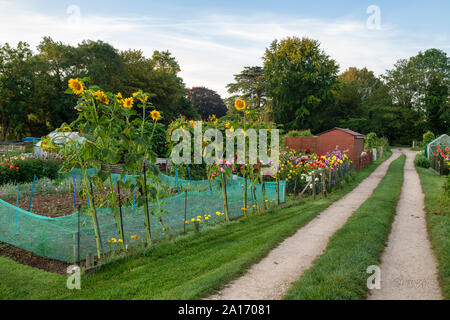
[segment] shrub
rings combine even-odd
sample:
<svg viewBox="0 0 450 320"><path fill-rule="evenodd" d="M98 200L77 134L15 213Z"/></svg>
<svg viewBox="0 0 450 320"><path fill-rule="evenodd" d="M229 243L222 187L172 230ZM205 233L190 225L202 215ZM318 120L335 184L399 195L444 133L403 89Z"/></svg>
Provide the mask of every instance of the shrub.
<svg viewBox="0 0 450 320"><path fill-rule="evenodd" d="M430 166L430 161L422 154L416 157L414 161L416 165L423 168L427 168L427 170Z"/></svg>
<svg viewBox="0 0 450 320"><path fill-rule="evenodd" d="M369 149L376 148L378 139L377 134L373 132L370 132L370 133L366 135L365 144L365 149Z"/></svg>
<svg viewBox="0 0 450 320"><path fill-rule="evenodd" d="M289 131L286 135L288 137L312 137L313 135L310 130L311 129L306 129L308 130L293 130Z"/></svg>
<svg viewBox="0 0 450 320"><path fill-rule="evenodd" d="M424 146L430 142L435 139L435 136L433 132L429 131L427 131L423 136L423 142Z"/></svg>
<svg viewBox="0 0 450 320"><path fill-rule="evenodd" d="M0 185L7 183L24 183L33 181L34 175L38 178L46 177L50 179L56 179L58 176L58 171L60 167L61 161L60 159L52 157L37 157L30 155L21 155L17 156L0 158Z"/></svg>

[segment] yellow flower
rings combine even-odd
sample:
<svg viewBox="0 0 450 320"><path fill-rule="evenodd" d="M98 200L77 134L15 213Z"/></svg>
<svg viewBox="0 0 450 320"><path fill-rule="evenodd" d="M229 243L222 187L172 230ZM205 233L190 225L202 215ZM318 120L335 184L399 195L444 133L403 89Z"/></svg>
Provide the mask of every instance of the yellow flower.
<svg viewBox="0 0 450 320"><path fill-rule="evenodd" d="M123 98L121 93L120 92L116 94L117 100L118 103L122 104L123 102Z"/></svg>
<svg viewBox="0 0 450 320"><path fill-rule="evenodd" d="M189 221L187 220L186 219L185 224L189 224Z"/></svg>
<svg viewBox="0 0 450 320"><path fill-rule="evenodd" d="M216 215L220 216L222 214L218 211L217 210Z"/></svg>
<svg viewBox="0 0 450 320"><path fill-rule="evenodd" d="M99 90L95 92L94 93L94 94L97 100L98 100L104 104L109 104L109 100L105 93Z"/></svg>
<svg viewBox="0 0 450 320"><path fill-rule="evenodd" d="M133 98L129 97L131 98L126 98L123 102L123 106L126 108L131 109L133 106Z"/></svg>
<svg viewBox="0 0 450 320"><path fill-rule="evenodd" d="M124 241L121 239L119 239L118 242L122 243Z"/></svg>
<svg viewBox="0 0 450 320"><path fill-rule="evenodd" d="M245 109L246 108L246 104L245 101L244 101L240 99L236 99L235 102L235 106L236 110L240 111Z"/></svg>
<svg viewBox="0 0 450 320"><path fill-rule="evenodd" d="M230 124L229 122L226 122L225 125L226 128L229 128Z"/></svg>
<svg viewBox="0 0 450 320"><path fill-rule="evenodd" d="M72 89L74 93L78 95L83 93L84 91L84 87L82 82L78 80L78 78L76 79L71 79L68 81L68 85L70 89Z"/></svg>
<svg viewBox="0 0 450 320"><path fill-rule="evenodd" d="M151 116L153 120L157 121L159 120L161 116L159 112L157 110L154 110L151 112Z"/></svg>
<svg viewBox="0 0 450 320"><path fill-rule="evenodd" d="M132 237L131 235L131 239L138 239L138 236L137 235L133 235Z"/></svg>

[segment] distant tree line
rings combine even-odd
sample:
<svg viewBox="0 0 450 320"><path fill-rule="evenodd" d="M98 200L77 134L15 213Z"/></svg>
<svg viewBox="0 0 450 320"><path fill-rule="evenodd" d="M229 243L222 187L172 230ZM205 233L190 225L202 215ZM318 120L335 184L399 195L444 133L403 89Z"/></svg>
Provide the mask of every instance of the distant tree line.
<svg viewBox="0 0 450 320"><path fill-rule="evenodd" d="M227 86L231 97L225 101L230 113L234 112L231 107L235 98L245 98L252 107L260 110L261 118L270 118L286 131L311 129L314 134L335 127L346 127L362 133L376 132L378 136L388 138L393 144L409 144L413 140L422 140L422 135L429 130L437 134L450 133L450 107L449 100L450 60L446 53L437 49L429 49L410 58L397 61L392 69L378 77L366 68L360 69L353 67L339 74L339 66L321 49L318 41L307 38L291 37L280 41L276 40L266 49L263 59L263 66L244 67L242 72L234 76L235 82Z"/></svg>
<svg viewBox="0 0 450 320"><path fill-rule="evenodd" d="M64 94L69 78L90 77L92 82L106 91L121 92L123 96L130 96L139 89L157 95L151 100L163 113L163 123L167 123L181 114L195 119L200 117L187 97L185 84L179 76L180 66L168 51L154 51L151 58L146 58L140 50L119 51L109 44L101 41L84 41L75 47L54 41L50 38L44 38L37 48L37 53L32 52L28 44L21 42L15 48L5 43L0 49L0 134L2 139L19 139L25 136L34 136L39 137L45 135L65 122L69 123L76 118L75 96Z"/></svg>
<svg viewBox="0 0 450 320"><path fill-rule="evenodd" d="M334 127L347 127L362 133L376 132L378 136L388 138L393 144L408 144L413 140L421 140L425 131L431 131L436 135L450 132L450 111L449 98L450 60L445 52L437 49L430 49L409 58L397 61L393 68L378 76L366 68L350 68L339 74L339 65L321 49L318 41L307 38L290 37L280 40L274 40L265 51L262 66L247 66L238 74L234 75L235 82L226 85L230 96L224 100L214 91L204 87L187 88L178 74L181 68L169 51L154 51L152 58L145 57L140 50L119 51L109 44L101 41L85 41L74 47L44 37L35 54L26 43L20 42L15 48L6 44L0 47L0 134L3 139L17 139L29 135L39 137L58 127L64 122L71 122L76 116L74 96L64 94L69 78L91 77L93 83L107 91L120 92L127 97L139 89L155 94L151 101L163 113L163 123L167 123L181 115L191 119L206 119L214 113L217 117L226 115L231 116L236 112L233 106L236 98L244 99L250 107L258 110L261 120L276 122L286 132L293 130L310 130L315 133Z"/></svg>

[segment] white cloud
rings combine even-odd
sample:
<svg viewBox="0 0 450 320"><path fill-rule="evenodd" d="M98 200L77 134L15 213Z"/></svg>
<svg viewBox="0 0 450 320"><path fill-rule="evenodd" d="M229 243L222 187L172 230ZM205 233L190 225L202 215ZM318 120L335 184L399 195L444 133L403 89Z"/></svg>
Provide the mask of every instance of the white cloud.
<svg viewBox="0 0 450 320"><path fill-rule="evenodd" d="M95 15L85 15L81 7L80 24L76 25L69 23L70 16L63 13L59 16L33 12L14 3L0 0L0 42L15 44L19 41L25 41L35 46L40 42L43 36L50 36L55 40L75 45L85 39L100 40L107 41L119 49L142 49L148 57L155 50L170 50L178 60L182 69L181 75L188 86L206 86L219 92L223 96L227 96L225 85L233 80L233 74L237 73L246 65L260 65L265 49L275 37L279 39L288 36L306 36L320 41L325 52L338 62L342 71L351 66L366 67L380 74L393 65L397 59L406 58L430 47L448 48L448 37L444 35L413 35L390 26L383 25L381 30L367 30L366 21L342 20L295 19L263 13L242 19L236 16L228 16L210 15L200 20L177 22L158 18L134 16L129 18Z"/></svg>

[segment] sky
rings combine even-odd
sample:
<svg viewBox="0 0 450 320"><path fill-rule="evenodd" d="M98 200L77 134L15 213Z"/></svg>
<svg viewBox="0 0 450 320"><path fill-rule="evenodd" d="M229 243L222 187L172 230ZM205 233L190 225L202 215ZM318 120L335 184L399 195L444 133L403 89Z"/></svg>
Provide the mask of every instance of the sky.
<svg viewBox="0 0 450 320"><path fill-rule="evenodd" d="M19 41L28 42L34 50L44 36L51 36L53 40L75 45L86 39L106 41L119 50L140 49L150 58L154 50L169 50L181 66L180 74L187 87L204 86L217 91L223 97L228 96L225 85L233 81L233 75L239 73L244 66L262 65L262 59L265 50L274 39L282 39L289 36L308 37L319 41L323 50L339 64L341 73L351 66L360 68L365 67L379 75L392 68L397 60L407 58L430 48L438 48L450 54L450 0L419 1L343 0L308 0L270 1L239 0L217 1L194 0L186 1L176 0L154 1L130 0L126 1L44 0L0 0L0 44L8 43L15 46Z"/></svg>

